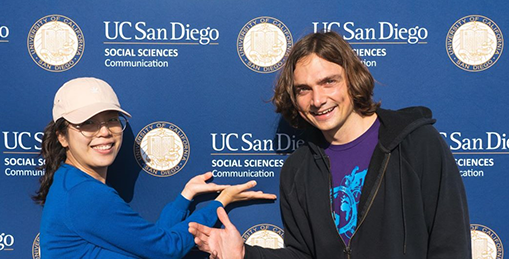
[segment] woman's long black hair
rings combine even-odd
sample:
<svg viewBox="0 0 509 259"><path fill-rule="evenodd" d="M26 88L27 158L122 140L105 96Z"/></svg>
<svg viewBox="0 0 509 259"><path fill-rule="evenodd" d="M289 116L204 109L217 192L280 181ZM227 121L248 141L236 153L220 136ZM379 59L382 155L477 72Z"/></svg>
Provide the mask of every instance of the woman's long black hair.
<svg viewBox="0 0 509 259"><path fill-rule="evenodd" d="M60 143L58 139L59 135L67 136L68 124L64 118L60 118L55 122L51 121L44 130L44 135L42 139L42 145L40 154L45 160L45 164L38 169L45 169L45 173L39 180L40 184L40 188L32 198L37 204L44 205L48 193L53 180L54 175L61 163L66 160L66 149Z"/></svg>

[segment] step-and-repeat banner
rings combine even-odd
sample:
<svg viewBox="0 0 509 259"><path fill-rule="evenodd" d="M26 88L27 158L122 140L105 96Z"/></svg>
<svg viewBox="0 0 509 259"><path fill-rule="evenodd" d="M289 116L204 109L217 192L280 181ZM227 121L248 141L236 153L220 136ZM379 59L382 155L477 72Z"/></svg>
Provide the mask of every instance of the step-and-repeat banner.
<svg viewBox="0 0 509 259"><path fill-rule="evenodd" d="M450 146L466 187L470 211L474 258L503 258L505 244L509 244L508 218L509 124L507 102L509 94L509 66L504 36L509 34L509 3L502 0L482 2L472 0L462 1L234 1L230 0L188 1L25 1L2 1L0 8L0 258L39 258L39 227L42 209L29 198L38 188L38 178L45 173L38 168L45 161L39 157L43 129L50 120L54 94L63 83L77 77L91 76L103 79L114 87L123 107L133 115L125 134L120 155L110 168L108 180L126 201L147 220L155 221L164 205L176 197L191 177L211 170L216 183L233 184L255 179L258 183L256 189L278 194L280 169L288 155L303 143L298 132L291 129L275 112L270 100L277 75L294 43L305 34L321 30L335 30L343 35L376 79L375 100L381 100L384 108L396 109L423 104L433 110L437 128ZM247 243L276 248L282 246L284 233L279 211L279 202L256 202L237 203L227 210ZM200 208L213 199L213 194L198 197L193 207ZM205 258L204 253L194 250L186 258Z"/></svg>

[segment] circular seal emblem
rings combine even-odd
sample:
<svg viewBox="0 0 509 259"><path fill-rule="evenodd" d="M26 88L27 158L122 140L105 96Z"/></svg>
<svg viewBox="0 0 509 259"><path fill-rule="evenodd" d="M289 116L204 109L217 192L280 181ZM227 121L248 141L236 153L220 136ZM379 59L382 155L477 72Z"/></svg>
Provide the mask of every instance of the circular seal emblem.
<svg viewBox="0 0 509 259"><path fill-rule="evenodd" d="M255 245L260 246L265 248L278 249L284 247L284 231L280 228L276 226L269 224L260 224L252 227L245 232L242 236L245 243L249 245Z"/></svg>
<svg viewBox="0 0 509 259"><path fill-rule="evenodd" d="M83 33L78 25L74 21L67 17L60 15L48 15L38 20L31 28L28 35L27 44L29 53L35 63L42 68L48 71L55 72L62 72L67 70L76 65L83 55L85 42Z"/></svg>
<svg viewBox="0 0 509 259"><path fill-rule="evenodd" d="M41 258L40 245L40 233L38 233L33 242L32 249L32 253L33 259L39 259Z"/></svg>
<svg viewBox="0 0 509 259"><path fill-rule="evenodd" d="M178 127L172 123L159 121L149 124L140 131L136 137L134 147L135 156L141 168L146 172L154 176L161 177L166 177L171 176L177 173L184 167L188 160L190 153L190 147L188 139L184 132Z"/></svg>
<svg viewBox="0 0 509 259"><path fill-rule="evenodd" d="M245 65L250 69L259 73L271 73L280 69L283 65L289 54L290 49L293 45L293 39L290 31L284 23L274 18L265 16L253 19L247 23L241 30L238 36L237 43L237 51L240 58Z"/></svg>
<svg viewBox="0 0 509 259"><path fill-rule="evenodd" d="M488 69L496 63L502 54L504 43L503 36L501 31L497 24L490 19L480 15L471 15L462 18L455 22L453 26L449 29L446 39L446 48L448 56L454 64L465 71L476 72L482 71Z"/></svg>
<svg viewBox="0 0 509 259"><path fill-rule="evenodd" d="M472 258L477 259L477 258L482 259L504 259L504 251L503 247L502 242L499 237L494 231L487 227L482 225L476 224L471 224L472 255Z"/></svg>

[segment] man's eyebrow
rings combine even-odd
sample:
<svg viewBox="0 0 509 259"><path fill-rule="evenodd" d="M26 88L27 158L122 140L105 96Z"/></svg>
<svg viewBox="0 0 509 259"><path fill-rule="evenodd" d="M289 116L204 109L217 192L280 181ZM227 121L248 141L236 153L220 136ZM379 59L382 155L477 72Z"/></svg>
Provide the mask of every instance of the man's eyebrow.
<svg viewBox="0 0 509 259"><path fill-rule="evenodd" d="M317 82L319 85L324 84L328 81L331 80L340 80L343 78L342 74L332 74L334 75L327 76L321 79ZM302 84L294 84L293 86L295 89L304 87L308 87L309 85L304 83Z"/></svg>
<svg viewBox="0 0 509 259"><path fill-rule="evenodd" d="M318 81L318 84L325 84L327 81L332 80L341 80L343 78L341 74L332 74L334 75L327 76L322 79Z"/></svg>
<svg viewBox="0 0 509 259"><path fill-rule="evenodd" d="M298 89L299 88L308 87L308 85L306 84L294 84L294 88Z"/></svg>

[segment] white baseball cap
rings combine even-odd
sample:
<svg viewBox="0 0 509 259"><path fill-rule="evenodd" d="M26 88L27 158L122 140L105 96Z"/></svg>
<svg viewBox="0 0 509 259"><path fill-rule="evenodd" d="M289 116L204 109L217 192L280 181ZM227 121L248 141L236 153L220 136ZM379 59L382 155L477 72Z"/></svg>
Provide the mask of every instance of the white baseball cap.
<svg viewBox="0 0 509 259"><path fill-rule="evenodd" d="M91 77L84 77L70 80L63 85L57 92L55 96L53 108L53 119L55 122L62 117L71 123L75 124L79 124L96 115L104 111L118 111L131 118L131 115L122 109L118 100L117 96L109 84L104 81L103 80Z"/></svg>

